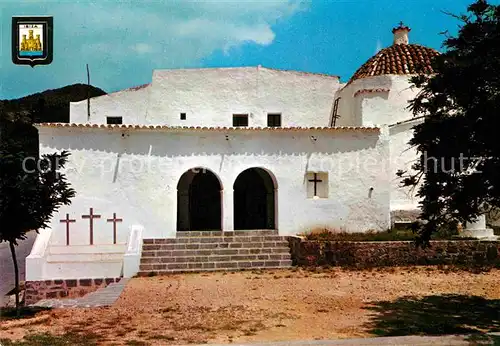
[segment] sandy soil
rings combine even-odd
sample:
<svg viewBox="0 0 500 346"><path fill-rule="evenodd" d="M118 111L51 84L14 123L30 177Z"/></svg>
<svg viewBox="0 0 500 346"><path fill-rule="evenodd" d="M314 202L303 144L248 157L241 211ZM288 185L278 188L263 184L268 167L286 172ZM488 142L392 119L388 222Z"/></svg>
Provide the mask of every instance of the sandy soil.
<svg viewBox="0 0 500 346"><path fill-rule="evenodd" d="M132 279L118 301L111 308L54 310L40 313L51 315L49 320L36 325L0 330L0 338L18 339L29 333L48 332L55 334L68 332L98 334L103 345L120 345L132 340L141 340L150 345L197 343L218 343L363 337L378 335L435 334L437 329L447 333L476 330L493 330L499 323L500 271L495 269L487 273L475 274L462 271L444 271L433 268L421 267L356 271L336 269L320 269L315 272L300 269L227 273L194 274Z"/></svg>

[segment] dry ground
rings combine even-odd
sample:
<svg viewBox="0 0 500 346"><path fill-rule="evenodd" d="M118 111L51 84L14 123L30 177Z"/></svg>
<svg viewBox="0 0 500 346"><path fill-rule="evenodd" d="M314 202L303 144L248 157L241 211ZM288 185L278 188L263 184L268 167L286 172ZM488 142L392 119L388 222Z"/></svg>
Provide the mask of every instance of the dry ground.
<svg viewBox="0 0 500 346"><path fill-rule="evenodd" d="M192 274L132 279L115 305L109 308L54 310L40 313L50 315L50 319L27 327L8 328L9 321L0 322L0 338L19 339L30 333L48 332L52 334L79 333L96 336L100 345L155 345L197 343L218 343L312 339L326 339L388 335L426 334L431 335L498 330L500 316L500 270L493 270L487 273L475 274L463 271L445 271L427 267L354 271L335 269L319 269L315 272L300 269L227 273Z"/></svg>

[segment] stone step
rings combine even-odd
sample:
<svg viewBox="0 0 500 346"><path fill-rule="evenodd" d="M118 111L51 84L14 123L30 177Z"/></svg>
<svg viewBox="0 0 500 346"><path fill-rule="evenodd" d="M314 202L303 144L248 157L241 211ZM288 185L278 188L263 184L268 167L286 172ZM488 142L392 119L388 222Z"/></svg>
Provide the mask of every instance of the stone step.
<svg viewBox="0 0 500 346"><path fill-rule="evenodd" d="M234 243L223 242L219 243L193 243L171 244L147 244L143 245L143 251L153 251L160 250L164 251L171 250L179 250L202 249L223 249L232 248L230 249L239 248L263 248L284 247L288 247L289 243L286 241L278 241L276 242L267 242L245 243L238 242Z"/></svg>
<svg viewBox="0 0 500 346"><path fill-rule="evenodd" d="M223 236L251 236L274 235L279 235L279 232L276 230L238 230L236 231L186 231L176 232L176 237L202 237Z"/></svg>
<svg viewBox="0 0 500 346"><path fill-rule="evenodd" d="M220 262L207 262L171 263L148 265L141 265L138 275L141 276L146 276L151 274L149 273L163 274L187 271L195 271L216 270L221 271L225 270L246 269L254 269L287 268L292 265L292 260L270 260L266 261L260 260L255 261L242 261Z"/></svg>
<svg viewBox="0 0 500 346"><path fill-rule="evenodd" d="M200 237L183 237L160 239L144 239L143 242L144 245L174 244L195 243L220 243L227 242L225 243L244 242L257 242L280 241L286 241L286 238L282 236L272 235L263 235L259 236L236 236Z"/></svg>
<svg viewBox="0 0 500 346"><path fill-rule="evenodd" d="M291 260L290 254L254 254L252 255L222 255L200 256L193 256L163 257L141 257L141 265L152 265L168 263L187 263L210 262L222 262L245 261L260 261L275 260L279 261L284 260Z"/></svg>
<svg viewBox="0 0 500 346"><path fill-rule="evenodd" d="M217 243L196 243L174 244L143 244L143 252L148 251L159 251L178 250L211 249L220 249L227 248L231 249L240 248L265 248L288 247L288 241L268 241L264 242L241 242L229 243L225 242Z"/></svg>
<svg viewBox="0 0 500 346"><path fill-rule="evenodd" d="M287 247L269 247L265 248L225 248L203 249L159 250L148 250L142 252L142 257L147 258L167 257L186 256L186 257L193 256L227 255L240 255L263 254L289 254L291 250Z"/></svg>

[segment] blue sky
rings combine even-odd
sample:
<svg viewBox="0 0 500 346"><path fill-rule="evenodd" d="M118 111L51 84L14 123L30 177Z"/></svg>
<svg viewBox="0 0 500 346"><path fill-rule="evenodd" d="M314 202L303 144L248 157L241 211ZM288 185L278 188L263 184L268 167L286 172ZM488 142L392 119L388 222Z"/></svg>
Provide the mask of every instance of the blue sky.
<svg viewBox="0 0 500 346"><path fill-rule="evenodd" d="M402 21L411 27L410 42L422 44L440 50L443 38L439 33L448 30L455 33L459 22L441 12L463 13L471 0L337 0L305 2L264 0L240 1L219 0L203 1L144 0L140 1L0 0L0 99L11 99L41 91L76 83L86 83L86 62L91 68L91 84L110 92L150 82L152 69L171 68L257 66L341 75L342 82L348 80L355 70L379 49L392 44L392 28ZM54 62L48 66L15 66L11 61L11 17L17 15L54 15Z"/></svg>

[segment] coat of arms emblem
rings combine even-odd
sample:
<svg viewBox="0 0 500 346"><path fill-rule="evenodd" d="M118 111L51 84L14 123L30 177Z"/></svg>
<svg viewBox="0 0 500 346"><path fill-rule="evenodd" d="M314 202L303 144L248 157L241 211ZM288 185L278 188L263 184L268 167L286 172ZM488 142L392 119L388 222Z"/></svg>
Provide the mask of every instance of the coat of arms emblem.
<svg viewBox="0 0 500 346"><path fill-rule="evenodd" d="M46 65L52 63L53 51L52 43L53 31L53 17L12 17L12 59L15 64L35 66L36 65Z"/></svg>

